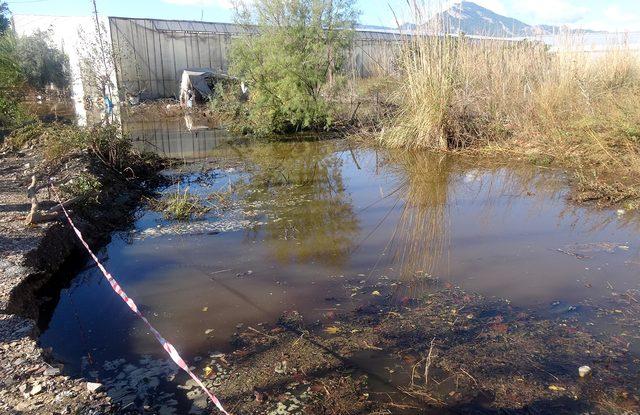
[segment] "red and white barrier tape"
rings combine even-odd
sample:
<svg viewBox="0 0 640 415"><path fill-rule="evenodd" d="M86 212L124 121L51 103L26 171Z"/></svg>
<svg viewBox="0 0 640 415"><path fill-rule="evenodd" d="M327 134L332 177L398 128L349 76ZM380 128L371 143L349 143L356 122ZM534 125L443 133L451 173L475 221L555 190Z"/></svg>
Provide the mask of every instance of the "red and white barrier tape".
<svg viewBox="0 0 640 415"><path fill-rule="evenodd" d="M143 320L151 332L176 364L190 376L196 383L207 395L219 410L226 415L229 415L215 395L211 393L197 376L191 371L186 363L178 353L174 346L165 339L160 334L140 311L135 303L124 291L112 275L104 267L84 239L81 233L74 224L60 198L57 190L51 183L51 187L55 196L56 200L60 205L71 227L80 241L110 284L112 288L138 317Z"/></svg>

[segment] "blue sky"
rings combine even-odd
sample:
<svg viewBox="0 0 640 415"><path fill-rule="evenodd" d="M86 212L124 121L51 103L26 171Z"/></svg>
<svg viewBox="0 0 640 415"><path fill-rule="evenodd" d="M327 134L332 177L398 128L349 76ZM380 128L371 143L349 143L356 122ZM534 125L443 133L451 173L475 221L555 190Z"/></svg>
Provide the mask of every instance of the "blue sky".
<svg viewBox="0 0 640 415"><path fill-rule="evenodd" d="M601 30L620 31L640 31L640 0L476 0L476 2L498 13L517 18L527 23L538 24L543 23ZM172 18L198 20L202 17L210 21L232 21L231 0L97 0L100 13L106 15L136 17ZM19 14L86 15L91 12L90 0L7 0L12 11ZM410 21L409 14L403 10L406 0L358 0L358 8L362 11L361 22L366 24L383 25L393 25L393 17L389 10L389 5L395 9L402 20ZM429 4L437 4L445 7L452 1L434 1L424 0Z"/></svg>

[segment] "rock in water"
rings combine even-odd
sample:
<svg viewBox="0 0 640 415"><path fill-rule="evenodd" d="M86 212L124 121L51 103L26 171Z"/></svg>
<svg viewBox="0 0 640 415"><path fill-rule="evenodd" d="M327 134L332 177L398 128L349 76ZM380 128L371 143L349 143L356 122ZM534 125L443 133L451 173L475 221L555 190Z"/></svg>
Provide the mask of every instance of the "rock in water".
<svg viewBox="0 0 640 415"><path fill-rule="evenodd" d="M582 379L583 378L591 374L592 370L590 367L585 365L586 366L583 366L579 367L578 372L579 370L579 375Z"/></svg>

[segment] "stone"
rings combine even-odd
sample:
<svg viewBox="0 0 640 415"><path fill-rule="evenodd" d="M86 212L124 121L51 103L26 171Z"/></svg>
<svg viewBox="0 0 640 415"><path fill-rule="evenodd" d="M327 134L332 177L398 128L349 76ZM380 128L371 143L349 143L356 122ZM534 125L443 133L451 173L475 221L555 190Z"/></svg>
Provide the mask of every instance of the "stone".
<svg viewBox="0 0 640 415"><path fill-rule="evenodd" d="M43 391L41 390L43 389L41 385L39 384L35 384L32 388L29 394L33 396L36 395Z"/></svg>
<svg viewBox="0 0 640 415"><path fill-rule="evenodd" d="M86 385L88 391L93 393L99 391L102 387L103 385L100 383L91 382L87 382Z"/></svg>
<svg viewBox="0 0 640 415"><path fill-rule="evenodd" d="M591 374L592 370L590 367L585 365L586 366L583 366L579 367L578 372L579 372L579 376L582 378L589 376Z"/></svg>
<svg viewBox="0 0 640 415"><path fill-rule="evenodd" d="M60 374L61 372L61 370L59 368L55 367L48 367L43 371L44 375L49 376L55 376Z"/></svg>

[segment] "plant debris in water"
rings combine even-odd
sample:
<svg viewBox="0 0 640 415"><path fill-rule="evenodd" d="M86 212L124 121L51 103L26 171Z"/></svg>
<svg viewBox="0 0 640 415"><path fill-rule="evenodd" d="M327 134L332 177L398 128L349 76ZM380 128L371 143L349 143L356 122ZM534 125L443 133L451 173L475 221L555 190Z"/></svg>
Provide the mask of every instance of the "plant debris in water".
<svg viewBox="0 0 640 415"><path fill-rule="evenodd" d="M327 316L326 320L305 326L297 312L286 313L277 326L248 327L237 333L235 344L239 347L231 355L215 357L204 370L207 384L228 402L232 402L236 413L304 414L387 413L479 413L636 413L640 408L637 386L640 382L636 359L617 343L589 335L577 321L565 315L551 321L511 306L507 301L487 299L452 286L438 286L422 298L395 298L396 283L361 287L362 291L382 290L381 299L374 299L353 313ZM368 359L377 359L387 364L379 370L372 370L358 364L363 355ZM578 370L587 364L593 371L583 377Z"/></svg>

